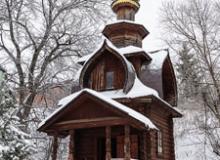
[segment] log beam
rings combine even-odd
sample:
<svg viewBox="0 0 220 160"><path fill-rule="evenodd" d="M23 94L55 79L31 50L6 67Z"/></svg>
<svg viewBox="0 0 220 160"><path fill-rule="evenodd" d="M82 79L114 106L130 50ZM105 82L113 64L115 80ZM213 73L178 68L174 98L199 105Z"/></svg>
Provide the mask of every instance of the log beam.
<svg viewBox="0 0 220 160"><path fill-rule="evenodd" d="M131 144L130 139L130 126L129 125L125 125L124 132L125 132L124 147L124 152L125 160L130 160L131 158L131 153L130 148Z"/></svg>
<svg viewBox="0 0 220 160"><path fill-rule="evenodd" d="M106 128L106 160L111 160L111 128L112 127L108 126Z"/></svg>

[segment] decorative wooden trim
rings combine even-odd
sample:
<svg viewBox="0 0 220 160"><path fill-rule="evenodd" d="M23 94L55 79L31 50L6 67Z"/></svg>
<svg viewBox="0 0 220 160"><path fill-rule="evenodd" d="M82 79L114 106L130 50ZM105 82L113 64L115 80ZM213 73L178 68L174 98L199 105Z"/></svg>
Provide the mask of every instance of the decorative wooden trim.
<svg viewBox="0 0 220 160"><path fill-rule="evenodd" d="M124 130L125 134L124 145L124 152L125 156L124 154L125 158L124 159L126 160L130 160L131 158L131 154L130 149L131 145L130 138L130 126L129 125L125 125Z"/></svg>
<svg viewBox="0 0 220 160"><path fill-rule="evenodd" d="M53 147L52 152L52 156L51 154L52 160L57 160L57 156L58 146L58 138L57 134L53 137L53 141L52 146Z"/></svg>
<svg viewBox="0 0 220 160"><path fill-rule="evenodd" d="M106 160L111 160L111 127L109 126L107 126L105 132L106 130Z"/></svg>
<svg viewBox="0 0 220 160"><path fill-rule="evenodd" d="M100 127L111 126L124 125L129 123L129 120L128 120L124 118L118 118L114 119L104 119L92 120L92 121L88 119L89 120L81 122L73 123L68 123L64 125L65 124L55 124L51 129L51 133L53 131L57 131L57 130L61 131L68 130L84 128L95 128ZM50 131L50 130L46 130L49 131Z"/></svg>
<svg viewBox="0 0 220 160"><path fill-rule="evenodd" d="M69 132L70 136L69 145L69 151L68 160L75 160L75 130L70 130Z"/></svg>
<svg viewBox="0 0 220 160"><path fill-rule="evenodd" d="M78 123L93 122L101 121L108 120L114 120L118 119L118 120L123 118L117 117L102 117L104 118L99 118L87 119L83 119L73 120L61 122L54 124L56 125L60 125L69 124Z"/></svg>

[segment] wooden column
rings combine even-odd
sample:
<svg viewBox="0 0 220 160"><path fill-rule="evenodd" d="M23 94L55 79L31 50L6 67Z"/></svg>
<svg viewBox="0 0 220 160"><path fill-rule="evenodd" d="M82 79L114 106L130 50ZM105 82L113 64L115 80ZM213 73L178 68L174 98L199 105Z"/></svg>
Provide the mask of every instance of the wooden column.
<svg viewBox="0 0 220 160"><path fill-rule="evenodd" d="M105 130L106 130L106 160L111 160L111 127L109 126L107 126Z"/></svg>
<svg viewBox="0 0 220 160"><path fill-rule="evenodd" d="M124 152L125 160L130 160L131 158L130 145L131 147L130 140L130 126L128 125L126 125L124 129L125 134L124 141Z"/></svg>
<svg viewBox="0 0 220 160"><path fill-rule="evenodd" d="M140 144L139 150L140 148L140 160L147 160L147 131L144 131L140 133L139 138L139 144L140 142L139 146Z"/></svg>
<svg viewBox="0 0 220 160"><path fill-rule="evenodd" d="M155 147L154 148L152 143L153 139L154 131L151 131L151 130L147 132L146 135L147 139L146 137L147 143L147 158L148 160L153 159L152 153L156 153L153 151L153 147L154 149Z"/></svg>
<svg viewBox="0 0 220 160"><path fill-rule="evenodd" d="M53 147L52 152L52 160L57 160L57 156L58 146L58 138L57 134L53 137L53 141L52 146Z"/></svg>
<svg viewBox="0 0 220 160"><path fill-rule="evenodd" d="M69 151L68 160L74 160L75 158L75 132L76 131L72 130L68 133L70 134L69 147Z"/></svg>

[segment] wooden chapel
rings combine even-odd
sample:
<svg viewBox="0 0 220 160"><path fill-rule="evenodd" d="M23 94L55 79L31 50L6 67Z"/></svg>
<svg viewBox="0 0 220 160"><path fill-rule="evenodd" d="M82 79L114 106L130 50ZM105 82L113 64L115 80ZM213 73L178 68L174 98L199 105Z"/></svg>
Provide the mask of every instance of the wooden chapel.
<svg viewBox="0 0 220 160"><path fill-rule="evenodd" d="M53 145L52 160L57 160L58 138L63 138L69 136L69 147L68 160L129 160L133 159L140 160L175 160L174 140L173 129L173 118L177 118L183 116L176 110L177 96L177 89L175 76L171 61L167 50L161 50L149 53L145 52L142 48L142 41L149 33L144 26L135 22L135 15L140 7L139 0L114 0L112 4L112 9L117 15L117 22L106 25L102 33L106 37L95 52L79 59L78 63L82 65L82 69L80 70L79 83L80 89L59 101L59 108L42 122L39 126L38 131L47 133L50 136L54 136Z"/></svg>

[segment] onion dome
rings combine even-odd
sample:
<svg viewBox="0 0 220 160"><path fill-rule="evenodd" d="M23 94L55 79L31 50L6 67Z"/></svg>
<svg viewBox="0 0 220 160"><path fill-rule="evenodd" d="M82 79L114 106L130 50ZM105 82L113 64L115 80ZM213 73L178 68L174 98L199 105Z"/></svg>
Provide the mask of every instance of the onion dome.
<svg viewBox="0 0 220 160"><path fill-rule="evenodd" d="M117 14L118 19L121 19L134 20L135 15L137 11L138 11L140 7L139 0L114 0L111 6L112 6L112 10Z"/></svg>
<svg viewBox="0 0 220 160"><path fill-rule="evenodd" d="M130 7L134 8L134 10L138 11L138 10L140 7L139 0L115 0L114 2L113 0L112 7L113 11L116 12L117 12L118 9L122 7Z"/></svg>

